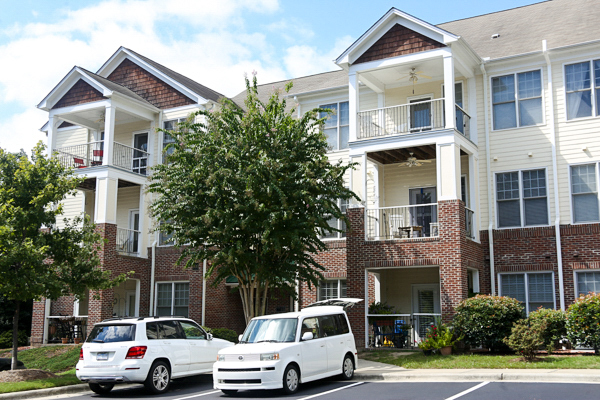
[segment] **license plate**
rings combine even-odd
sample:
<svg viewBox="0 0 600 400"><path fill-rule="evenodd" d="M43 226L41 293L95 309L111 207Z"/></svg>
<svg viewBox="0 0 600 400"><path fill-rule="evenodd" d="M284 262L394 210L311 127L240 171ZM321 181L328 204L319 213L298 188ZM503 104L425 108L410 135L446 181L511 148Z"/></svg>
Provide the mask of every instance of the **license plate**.
<svg viewBox="0 0 600 400"><path fill-rule="evenodd" d="M97 353L97 358L96 356L97 361L104 361L108 360L108 354L107 352L103 352L101 353Z"/></svg>

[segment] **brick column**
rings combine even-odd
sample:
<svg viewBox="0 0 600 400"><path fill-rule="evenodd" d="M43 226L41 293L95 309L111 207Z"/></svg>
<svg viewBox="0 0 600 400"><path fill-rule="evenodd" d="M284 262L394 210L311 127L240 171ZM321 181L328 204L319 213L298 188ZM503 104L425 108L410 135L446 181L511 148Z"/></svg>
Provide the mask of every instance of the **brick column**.
<svg viewBox="0 0 600 400"><path fill-rule="evenodd" d="M365 298L364 288L365 284L365 275L363 255L365 235L364 228L364 219L365 209L361 207L357 208L349 208L347 211L347 216L349 220L349 228L346 239L347 269L347 296L350 298ZM364 303L359 303L348 311L348 315L355 340L357 348L363 348L365 339L365 320Z"/></svg>
<svg viewBox="0 0 600 400"><path fill-rule="evenodd" d="M46 301L43 297L40 301L34 301L33 304L32 318L31 339L31 346L37 346L43 344L43 340L45 320L45 305Z"/></svg>

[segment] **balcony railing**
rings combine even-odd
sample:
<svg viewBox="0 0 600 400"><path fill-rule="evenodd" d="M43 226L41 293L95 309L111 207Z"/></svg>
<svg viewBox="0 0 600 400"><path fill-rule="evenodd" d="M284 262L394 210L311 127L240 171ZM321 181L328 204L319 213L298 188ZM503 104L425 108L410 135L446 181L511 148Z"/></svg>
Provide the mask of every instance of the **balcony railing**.
<svg viewBox="0 0 600 400"><path fill-rule="evenodd" d="M445 128L444 98L381 108L358 112L358 117L357 122L358 126L357 139L364 139L392 135L426 132ZM470 116L460 107L456 104L456 129L462 134L468 138L469 136L469 130Z"/></svg>
<svg viewBox="0 0 600 400"><path fill-rule="evenodd" d="M475 239L474 218L474 211L468 208L465 208L465 223L466 235L468 238Z"/></svg>
<svg viewBox="0 0 600 400"><path fill-rule="evenodd" d="M130 255L137 255L139 251L139 247L140 231L128 229L121 228L117 228L116 247L117 252L124 253Z"/></svg>
<svg viewBox="0 0 600 400"><path fill-rule="evenodd" d="M54 150L61 164L66 167L72 167L78 169L103 165L103 161L105 152L104 147L105 143L101 141L87 143L59 148ZM142 175L147 175L148 160L150 155L148 152L115 142L113 149L113 159L110 165Z"/></svg>
<svg viewBox="0 0 600 400"><path fill-rule="evenodd" d="M437 313L415 313L411 314L367 314L369 327L369 347L378 347L411 348L417 346L420 341L425 337L427 331L437 318L441 318L441 314Z"/></svg>
<svg viewBox="0 0 600 400"><path fill-rule="evenodd" d="M407 238L436 237L439 235L438 217L438 210L437 203L431 203L430 204L377 208L366 210L366 240L381 240Z"/></svg>

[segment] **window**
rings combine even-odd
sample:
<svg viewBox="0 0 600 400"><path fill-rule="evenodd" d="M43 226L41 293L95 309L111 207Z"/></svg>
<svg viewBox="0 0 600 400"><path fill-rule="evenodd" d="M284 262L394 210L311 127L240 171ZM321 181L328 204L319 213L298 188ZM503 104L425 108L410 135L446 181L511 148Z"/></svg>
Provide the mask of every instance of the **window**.
<svg viewBox="0 0 600 400"><path fill-rule="evenodd" d="M159 223L159 230L158 234L159 238L158 239L158 245L161 246L172 246L174 245L173 238L173 233L169 234L160 230L160 225L163 223Z"/></svg>
<svg viewBox="0 0 600 400"><path fill-rule="evenodd" d="M547 194L545 170L541 169L537 170L530 170L518 172L512 172L500 173L496 175L496 185L498 224L500 228L544 225L548 225L548 213Z"/></svg>
<svg viewBox="0 0 600 400"><path fill-rule="evenodd" d="M600 272L595 271L593 272L577 272L577 297L586 295L591 292L600 293Z"/></svg>
<svg viewBox="0 0 600 400"><path fill-rule="evenodd" d="M569 120L578 118L589 117L593 115L599 115L600 111L600 60L596 60L566 65L565 66L565 81L567 112L567 119ZM593 81L592 78L592 68L593 70Z"/></svg>
<svg viewBox="0 0 600 400"><path fill-rule="evenodd" d="M163 132L163 141L162 146L163 154L163 164L168 156L168 155L172 154L174 150L172 149L165 150L168 145L175 142L174 138L168 134ZM178 119L169 120L163 122L163 129L171 131L175 131L178 127L178 123L184 122L187 118L180 118Z"/></svg>
<svg viewBox="0 0 600 400"><path fill-rule="evenodd" d="M495 130L535 125L543 123L542 93L541 70L519 73L496 77L492 78L493 125Z"/></svg>
<svg viewBox="0 0 600 400"><path fill-rule="evenodd" d="M337 280L321 281L319 286L318 293L318 301L324 300L340 298L345 298L347 291L346 280Z"/></svg>
<svg viewBox="0 0 600 400"><path fill-rule="evenodd" d="M321 237L322 239L341 238L346 237L346 222L342 219L338 219L332 216L328 220L328 225L341 230L343 232L322 232ZM338 202L338 207L340 208L341 212L345 214L349 205L349 200L344 200L340 199Z"/></svg>
<svg viewBox="0 0 600 400"><path fill-rule="evenodd" d="M545 273L535 273L503 274L500 275L500 295L514 298L524 304L527 315L540 307L554 309L555 308L554 299L554 281L552 272Z"/></svg>
<svg viewBox="0 0 600 400"><path fill-rule="evenodd" d="M192 323L183 321L179 321L183 331L186 339L202 340L206 340L206 335L204 331L197 325Z"/></svg>
<svg viewBox="0 0 600 400"><path fill-rule="evenodd" d="M327 137L327 141L331 150L333 151L348 148L349 134L349 102L341 102L319 106L320 108L329 109L333 111L326 120L323 129L323 131ZM328 113L322 112L320 118L326 117Z"/></svg>
<svg viewBox="0 0 600 400"><path fill-rule="evenodd" d="M571 188L573 215L573 223L590 222L595 222L599 221L598 195L596 175L596 163L592 164L572 166L570 175L571 181Z"/></svg>
<svg viewBox="0 0 600 400"><path fill-rule="evenodd" d="M174 315L188 317L189 313L189 282L172 282L168 283L158 283L156 293L156 316L167 316Z"/></svg>

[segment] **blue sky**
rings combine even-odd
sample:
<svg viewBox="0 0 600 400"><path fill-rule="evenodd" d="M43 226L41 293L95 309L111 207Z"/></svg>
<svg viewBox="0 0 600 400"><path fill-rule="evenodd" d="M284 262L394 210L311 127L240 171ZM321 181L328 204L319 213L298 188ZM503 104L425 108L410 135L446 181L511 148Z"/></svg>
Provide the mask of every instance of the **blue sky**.
<svg viewBox="0 0 600 400"><path fill-rule="evenodd" d="M13 151L23 148L29 151L38 140L44 140L45 136L38 130L47 120L47 114L34 107L64 76L75 64L95 72L122 44L229 97L243 90L243 72L258 71L259 84L336 69L332 60L362 34L388 10L394 7L433 24L455 20L535 3L530 0L505 0L501 2L422 0L418 1L288 0L109 0L100 1L84 0L0 0L0 141L0 147Z"/></svg>

